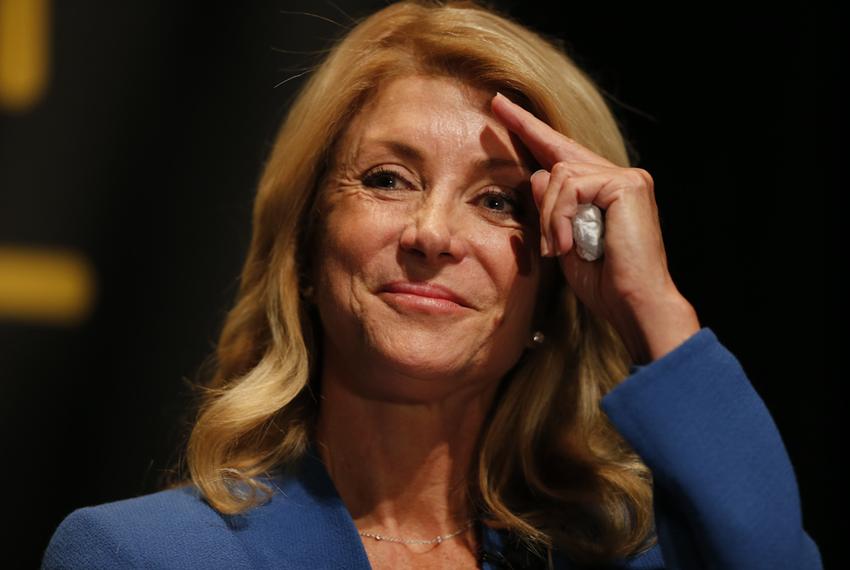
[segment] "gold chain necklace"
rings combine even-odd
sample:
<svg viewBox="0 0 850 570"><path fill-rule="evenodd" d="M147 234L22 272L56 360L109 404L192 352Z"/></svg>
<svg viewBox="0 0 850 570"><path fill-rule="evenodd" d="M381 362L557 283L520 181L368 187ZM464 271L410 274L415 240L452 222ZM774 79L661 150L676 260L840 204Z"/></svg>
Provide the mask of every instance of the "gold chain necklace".
<svg viewBox="0 0 850 570"><path fill-rule="evenodd" d="M451 533L444 535L440 535L429 540L421 539L404 539L396 537L386 536L365 531L359 531L360 536L372 538L378 541L392 542L406 544L434 544L438 545L444 541L448 540L457 536L464 532L474 524L474 518L464 524L461 528Z"/></svg>

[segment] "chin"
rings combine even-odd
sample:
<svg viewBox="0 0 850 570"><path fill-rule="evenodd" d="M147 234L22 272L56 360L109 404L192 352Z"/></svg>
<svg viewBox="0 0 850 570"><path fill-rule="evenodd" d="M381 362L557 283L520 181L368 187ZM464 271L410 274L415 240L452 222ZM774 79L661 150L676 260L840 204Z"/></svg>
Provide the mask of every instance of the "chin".
<svg viewBox="0 0 850 570"><path fill-rule="evenodd" d="M468 354L454 356L443 347L434 347L433 349L408 351L382 351L380 355L381 364L379 366L398 375L429 382L436 381L444 381L448 379L465 376L469 372L471 367L468 361Z"/></svg>
<svg viewBox="0 0 850 570"><path fill-rule="evenodd" d="M510 351L490 349L482 353L479 346L466 346L461 342L444 342L437 344L433 344L424 350L420 344L419 349L409 348L405 350L385 350L380 352L380 364L376 365L385 372L389 371L401 381L407 380L412 383L440 385L450 389L485 382L498 381L511 367L522 353L513 359L504 359Z"/></svg>

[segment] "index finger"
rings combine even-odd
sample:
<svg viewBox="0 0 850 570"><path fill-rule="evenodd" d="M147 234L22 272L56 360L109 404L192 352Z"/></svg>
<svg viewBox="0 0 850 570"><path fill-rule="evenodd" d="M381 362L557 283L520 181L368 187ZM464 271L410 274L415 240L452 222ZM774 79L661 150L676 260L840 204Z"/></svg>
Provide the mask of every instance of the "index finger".
<svg viewBox="0 0 850 570"><path fill-rule="evenodd" d="M543 168L550 170L555 163L563 161L568 162L573 161L598 164L604 166L617 166L611 162L557 131L528 111L511 101L501 93L497 93L491 102L491 107L497 119L501 121L509 130L516 134L534 156Z"/></svg>

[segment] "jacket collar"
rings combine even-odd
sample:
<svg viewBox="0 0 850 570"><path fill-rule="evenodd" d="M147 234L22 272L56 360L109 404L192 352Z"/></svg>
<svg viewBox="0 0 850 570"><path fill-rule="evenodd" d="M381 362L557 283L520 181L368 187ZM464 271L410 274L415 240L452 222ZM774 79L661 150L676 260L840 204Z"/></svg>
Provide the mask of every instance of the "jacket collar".
<svg viewBox="0 0 850 570"><path fill-rule="evenodd" d="M274 491L269 501L243 515L227 517L228 523L235 531L255 567L280 567L282 561L286 567L301 568L344 568L354 570L372 570L359 533L349 513L315 448L310 447L300 462L291 470L268 481ZM477 528L480 540L482 556L481 567L485 570L498 570L509 567L503 554L506 542L505 532L479 524Z"/></svg>

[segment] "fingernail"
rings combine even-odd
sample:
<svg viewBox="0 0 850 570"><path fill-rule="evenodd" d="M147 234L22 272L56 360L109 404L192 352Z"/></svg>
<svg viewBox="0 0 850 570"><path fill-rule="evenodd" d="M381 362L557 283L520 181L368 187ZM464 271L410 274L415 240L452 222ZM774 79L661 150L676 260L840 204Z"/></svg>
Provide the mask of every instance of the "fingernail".
<svg viewBox="0 0 850 570"><path fill-rule="evenodd" d="M548 255L548 244L547 244L545 236L541 235L540 242L541 257L547 257Z"/></svg>
<svg viewBox="0 0 850 570"><path fill-rule="evenodd" d="M539 169L533 173L532 174L530 178L530 180L533 180L534 177L541 173L543 173L547 171L544 169Z"/></svg>

